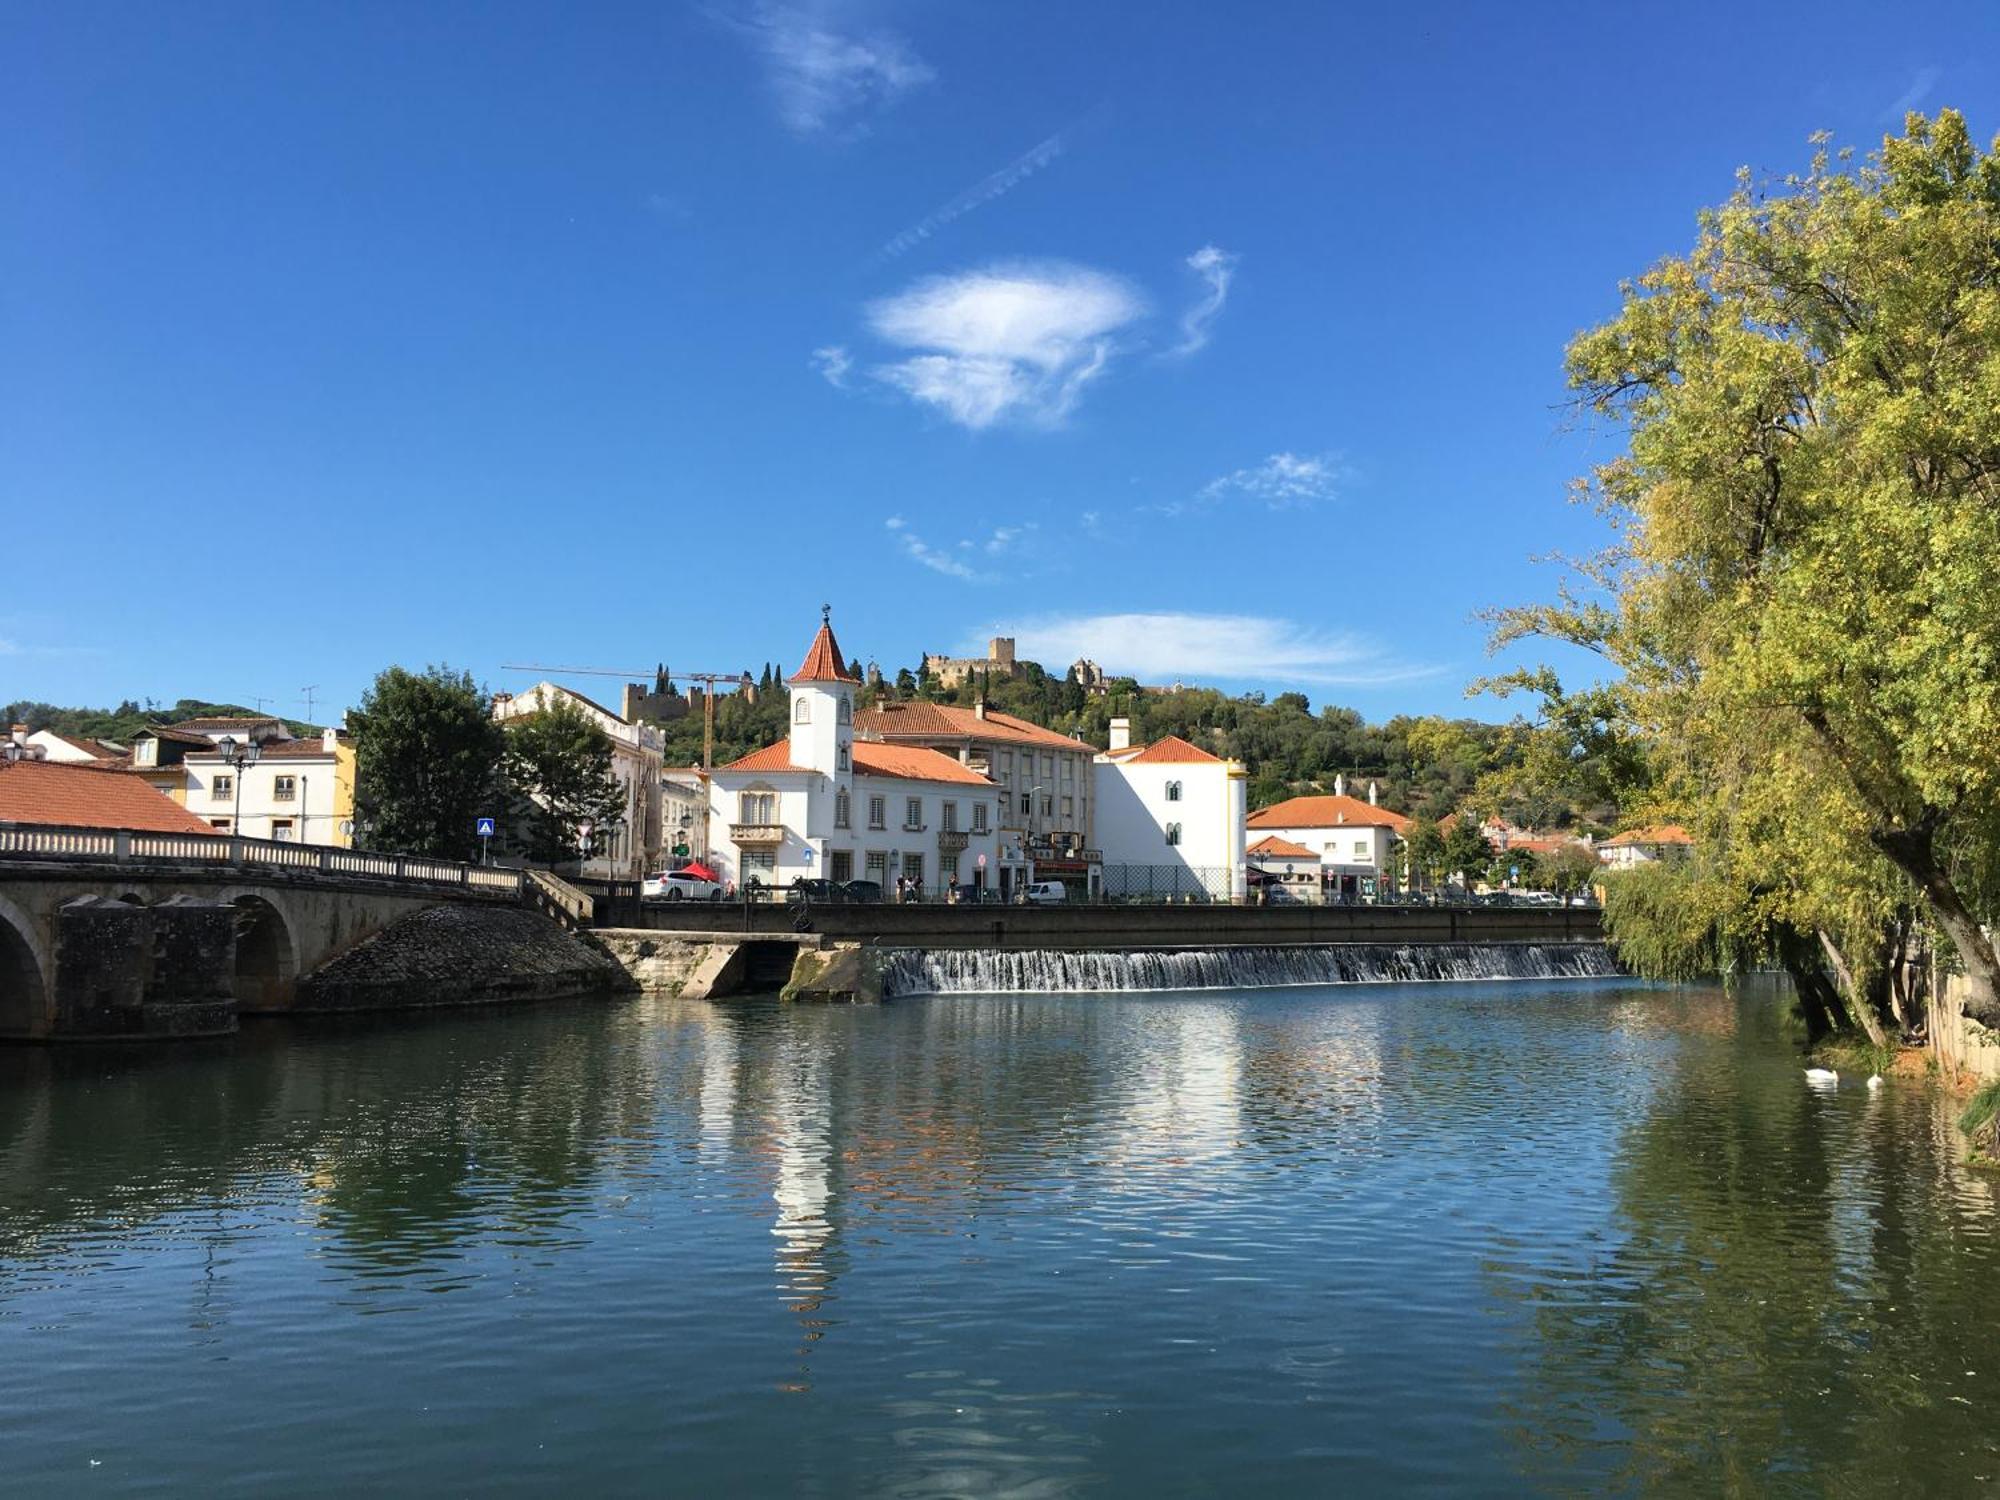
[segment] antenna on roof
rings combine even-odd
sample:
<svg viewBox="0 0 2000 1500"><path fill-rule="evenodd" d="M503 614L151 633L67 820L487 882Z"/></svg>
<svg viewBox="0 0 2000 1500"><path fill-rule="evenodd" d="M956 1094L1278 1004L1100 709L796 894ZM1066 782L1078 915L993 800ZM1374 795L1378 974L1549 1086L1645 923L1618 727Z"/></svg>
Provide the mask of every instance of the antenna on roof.
<svg viewBox="0 0 2000 1500"><path fill-rule="evenodd" d="M318 685L310 685L301 689L306 707L306 719L308 723L314 722L314 696Z"/></svg>
<svg viewBox="0 0 2000 1500"><path fill-rule="evenodd" d="M266 696L250 695L250 700L256 707L257 711L260 715L264 713L266 705L277 700Z"/></svg>

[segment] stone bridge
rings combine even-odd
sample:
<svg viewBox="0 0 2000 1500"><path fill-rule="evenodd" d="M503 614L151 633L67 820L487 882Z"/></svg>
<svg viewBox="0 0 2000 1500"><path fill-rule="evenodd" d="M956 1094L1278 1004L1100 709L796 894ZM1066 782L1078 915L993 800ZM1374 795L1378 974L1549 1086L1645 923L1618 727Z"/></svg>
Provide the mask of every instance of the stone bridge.
<svg viewBox="0 0 2000 1500"><path fill-rule="evenodd" d="M444 905L545 905L523 872L317 846L249 839L0 824L0 1040L214 1034L234 1029L236 1014L286 1012L298 1004L301 980L401 919Z"/></svg>

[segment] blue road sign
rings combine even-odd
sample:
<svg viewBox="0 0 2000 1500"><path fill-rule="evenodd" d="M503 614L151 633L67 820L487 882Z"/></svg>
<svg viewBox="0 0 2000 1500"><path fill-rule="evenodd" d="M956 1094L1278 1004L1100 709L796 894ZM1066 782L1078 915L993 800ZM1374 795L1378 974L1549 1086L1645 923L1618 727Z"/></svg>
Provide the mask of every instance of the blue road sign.
<svg viewBox="0 0 2000 1500"><path fill-rule="evenodd" d="M491 817L481 817L476 820L476 835L482 838L488 838L495 835L495 819Z"/></svg>

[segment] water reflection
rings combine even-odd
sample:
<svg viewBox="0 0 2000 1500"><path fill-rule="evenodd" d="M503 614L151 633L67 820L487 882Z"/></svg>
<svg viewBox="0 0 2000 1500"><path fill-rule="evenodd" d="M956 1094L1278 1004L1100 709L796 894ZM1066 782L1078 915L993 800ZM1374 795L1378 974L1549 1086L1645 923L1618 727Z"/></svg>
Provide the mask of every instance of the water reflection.
<svg viewBox="0 0 2000 1500"><path fill-rule="evenodd" d="M1811 1095L1765 994L1500 986L1129 997L951 996L869 1010L638 1002L289 1033L146 1055L0 1054L0 1439L29 1492L68 1488L84 1441L113 1452L96 1487L229 1491L654 1489L665 1472L687 1493L1158 1495L1474 1490L1965 1489L1999 1470L1982 1416L2000 1396L1985 1360L1987 1290L2000 1268L1992 1184L1960 1168L1947 1114L1916 1087Z"/></svg>

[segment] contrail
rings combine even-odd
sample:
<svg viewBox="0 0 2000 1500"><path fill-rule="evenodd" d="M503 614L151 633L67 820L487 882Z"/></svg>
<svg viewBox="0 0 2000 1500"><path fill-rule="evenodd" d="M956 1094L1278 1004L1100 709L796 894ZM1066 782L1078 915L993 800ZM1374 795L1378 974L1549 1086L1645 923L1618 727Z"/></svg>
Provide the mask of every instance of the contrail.
<svg viewBox="0 0 2000 1500"><path fill-rule="evenodd" d="M877 263L899 257L930 237L947 224L1008 192L1064 154L1073 128L1066 128L1045 139L1020 157L987 177L885 243L871 259Z"/></svg>

